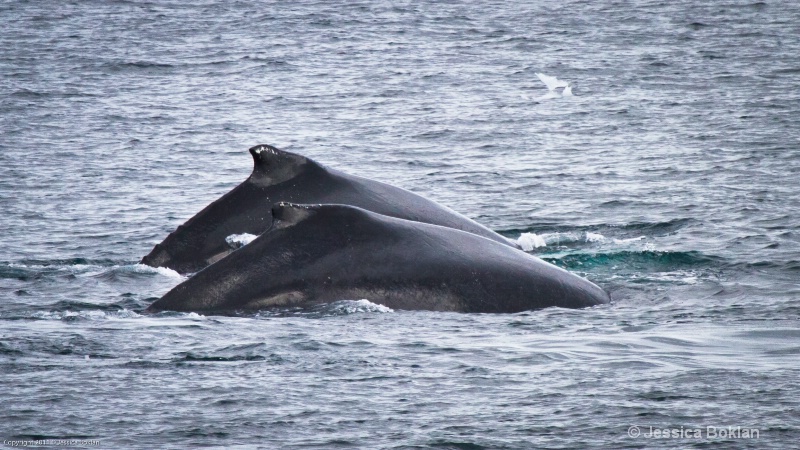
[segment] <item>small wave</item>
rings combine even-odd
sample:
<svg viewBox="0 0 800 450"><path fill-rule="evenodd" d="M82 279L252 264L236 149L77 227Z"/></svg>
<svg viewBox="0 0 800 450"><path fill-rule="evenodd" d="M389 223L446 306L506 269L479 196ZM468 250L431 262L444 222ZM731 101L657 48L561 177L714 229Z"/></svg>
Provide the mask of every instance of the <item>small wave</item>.
<svg viewBox="0 0 800 450"><path fill-rule="evenodd" d="M105 311L112 312L121 310L126 308L120 306L117 304L96 304L78 301L74 301L62 300L47 306L46 307L48 311L58 312L62 312L78 310L85 311Z"/></svg>
<svg viewBox="0 0 800 450"><path fill-rule="evenodd" d="M190 351L178 353L178 357L177 362L187 361L200 362L226 362L249 361L268 361L278 363L283 362L284 358L274 353L269 346L261 342L248 344L233 345L223 348L207 352Z"/></svg>
<svg viewBox="0 0 800 450"><path fill-rule="evenodd" d="M678 285L694 285L699 282L703 274L695 270L677 270L666 272L644 273L636 274L632 276L612 276L611 279L618 278L625 278L631 283L665 284Z"/></svg>
<svg viewBox="0 0 800 450"><path fill-rule="evenodd" d="M223 356L199 354L188 352L179 359L179 361L204 362L225 362L248 361L263 361L267 359L264 356L258 355L251 355L233 356L229 357Z"/></svg>
<svg viewBox="0 0 800 450"><path fill-rule="evenodd" d="M95 321L108 320L137 318L142 316L134 311L123 309L124 310L113 311L91 310L72 311L68 310L64 311L41 311L33 313L32 317L36 319L45 320L77 321L84 320Z"/></svg>
<svg viewBox="0 0 800 450"><path fill-rule="evenodd" d="M326 310L333 315L346 315L360 313L391 313L395 310L381 304L377 304L365 299L359 300L343 300L326 305Z"/></svg>
<svg viewBox="0 0 800 450"><path fill-rule="evenodd" d="M105 259L95 260L83 258L71 258L67 259L44 260L32 259L28 259L22 260L16 263L10 263L8 264L20 267L39 268L68 267L83 267L88 266L92 267L101 266L109 266L118 264L118 261L116 261Z"/></svg>
<svg viewBox="0 0 800 450"><path fill-rule="evenodd" d="M522 232L519 237L515 242L526 251L530 251L536 248L551 246L564 246L579 242L581 242L583 233L575 232Z"/></svg>
<svg viewBox="0 0 800 450"><path fill-rule="evenodd" d="M694 219L681 218L663 222L632 222L625 224L603 224L569 227L559 227L559 232L551 231L556 224L535 226L524 228L505 229L498 232L507 237L529 233L536 234L544 238L548 246L557 241L561 244L583 240L588 233L599 234L605 237L612 236L624 241L630 236L645 236L650 238L664 236L673 234L679 230L697 223Z"/></svg>
<svg viewBox="0 0 800 450"><path fill-rule="evenodd" d="M586 242L602 242L606 240L606 237L601 234L597 233L586 232L585 238Z"/></svg>
<svg viewBox="0 0 800 450"><path fill-rule="evenodd" d="M531 251L536 248L543 247L547 245L544 239L540 236L534 233L522 233L516 242L525 252Z"/></svg>
<svg viewBox="0 0 800 450"><path fill-rule="evenodd" d="M682 218L663 222L633 222L620 226L619 228L627 230L642 232L650 236L662 236L671 234L681 229L691 225L697 223L696 219Z"/></svg>
<svg viewBox="0 0 800 450"><path fill-rule="evenodd" d="M209 320L207 316L193 312L185 312L171 311L168 310L164 311L160 311L156 313L149 314L150 317L170 318L189 319L193 321L204 321Z"/></svg>
<svg viewBox="0 0 800 450"><path fill-rule="evenodd" d="M116 266L93 275L96 277L105 280L115 280L125 278L134 278L142 275L147 276L157 275L178 280L184 280L188 278L171 269L162 267L153 267L139 263L131 265L126 265Z"/></svg>
<svg viewBox="0 0 800 450"><path fill-rule="evenodd" d="M26 98L39 98L48 96L48 94L46 93L23 88L23 89L18 90L11 93L11 97Z"/></svg>
<svg viewBox="0 0 800 450"><path fill-rule="evenodd" d="M616 239L618 238L607 238L604 234L590 232L586 232L584 238L585 242L590 243L599 243L610 242L614 244L624 244L636 242L641 241L648 238L645 236L641 236L630 238Z"/></svg>
<svg viewBox="0 0 800 450"><path fill-rule="evenodd" d="M613 239L614 242L620 244L626 243L630 243L640 241L647 239L647 237L645 236L638 236L638 237L623 239Z"/></svg>
<svg viewBox="0 0 800 450"><path fill-rule="evenodd" d="M158 70L169 70L175 68L172 64L141 61L132 61L130 62L120 62L110 63L105 66L114 71L122 71L143 70L147 71Z"/></svg>
<svg viewBox="0 0 800 450"><path fill-rule="evenodd" d="M543 259L556 265L568 269L588 269L603 266L610 266L616 269L625 268L648 272L667 271L701 267L721 266L721 258L705 255L697 251L681 252L669 252L649 250L642 251L622 251L613 253L577 254L570 254L559 257L543 257Z"/></svg>
<svg viewBox="0 0 800 450"><path fill-rule="evenodd" d="M619 245L628 244L645 240L647 236L639 236L631 238L610 238L598 232L587 231L585 232L565 232L543 233L539 234L530 232L524 232L514 242L520 246L524 251L531 251L537 248L549 246L569 246L573 244L587 243L596 244L609 243Z"/></svg>
<svg viewBox="0 0 800 450"><path fill-rule="evenodd" d="M0 355L19 356L23 355L25 353L20 350L15 348L10 347L7 343L1 342L0 342Z"/></svg>
<svg viewBox="0 0 800 450"><path fill-rule="evenodd" d="M320 318L334 316L341 316L364 313L393 313L393 309L378 303L374 303L366 299L359 300L342 300L330 303L322 304L308 309L299 307L285 308L275 308L262 310L255 314L254 318L298 317L315 318Z"/></svg>
<svg viewBox="0 0 800 450"><path fill-rule="evenodd" d="M65 260L25 260L17 262L6 262L0 263L0 278L25 280L29 280L52 276L69 275L90 275L101 273L110 265L114 264L114 261L102 260L94 261L81 258L76 258Z"/></svg>
<svg viewBox="0 0 800 450"><path fill-rule="evenodd" d="M163 267L153 267L138 263L133 266L133 272L138 273L154 273L171 278L182 279L187 278L175 271L175 270Z"/></svg>

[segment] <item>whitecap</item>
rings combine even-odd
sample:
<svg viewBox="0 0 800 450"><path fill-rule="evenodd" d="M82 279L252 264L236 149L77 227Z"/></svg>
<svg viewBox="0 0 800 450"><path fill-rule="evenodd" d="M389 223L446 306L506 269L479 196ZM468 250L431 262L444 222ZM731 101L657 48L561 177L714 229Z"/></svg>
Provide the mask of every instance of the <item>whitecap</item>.
<svg viewBox="0 0 800 450"><path fill-rule="evenodd" d="M190 313L185 313L185 317L190 319L203 320L207 319L208 318L204 315L193 312L188 312Z"/></svg>
<svg viewBox="0 0 800 450"><path fill-rule="evenodd" d="M393 309L381 304L374 303L366 299L361 299L359 300L344 300L335 302L329 305L328 309L331 314L338 315L345 315L359 313L391 313L395 311Z"/></svg>
<svg viewBox="0 0 800 450"><path fill-rule="evenodd" d="M545 240L543 237L533 233L525 232L527 233L522 233L516 242L524 251L531 251L536 248L543 247L547 245Z"/></svg>
<svg viewBox="0 0 800 450"><path fill-rule="evenodd" d="M622 244L635 242L640 241L646 239L646 236L637 236L639 237L624 239L613 239L614 243L618 244Z"/></svg>
<svg viewBox="0 0 800 450"><path fill-rule="evenodd" d="M606 237L601 234L597 233L587 232L585 234L585 241L588 242L602 242L606 240Z"/></svg>
<svg viewBox="0 0 800 450"><path fill-rule="evenodd" d="M672 272L658 272L638 275L635 277L648 282L667 283L681 285L697 285L701 280L701 274L700 274L693 270L679 270Z"/></svg>
<svg viewBox="0 0 800 450"><path fill-rule="evenodd" d="M33 318L45 320L58 320L81 319L93 321L136 318L143 317L142 315L130 310L123 309L118 311L110 311L88 310L74 311L70 310L60 311L39 311L32 314Z"/></svg>
<svg viewBox="0 0 800 450"><path fill-rule="evenodd" d="M154 273L171 278L183 279L187 278L170 268L160 267L153 267L138 263L133 266L133 272L138 273Z"/></svg>

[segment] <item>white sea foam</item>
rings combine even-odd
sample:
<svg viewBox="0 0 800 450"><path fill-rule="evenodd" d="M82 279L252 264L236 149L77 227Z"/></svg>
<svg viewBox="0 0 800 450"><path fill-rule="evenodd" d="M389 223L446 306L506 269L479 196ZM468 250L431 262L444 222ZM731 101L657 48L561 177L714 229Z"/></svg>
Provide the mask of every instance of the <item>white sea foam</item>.
<svg viewBox="0 0 800 450"><path fill-rule="evenodd" d="M588 231L583 234L583 241L591 243L611 243L617 245L634 243L648 239L643 235L638 237L618 239L616 238L609 238L600 233L588 232Z"/></svg>
<svg viewBox="0 0 800 450"><path fill-rule="evenodd" d="M625 245L645 240L647 236L640 236L632 238L619 239L607 237L600 233L586 231L588 232L558 232L535 234L537 233L523 233L514 242L520 246L525 251L530 251L538 247L566 245L583 242L597 244L602 244ZM644 250L649 250L648 245L644 245Z"/></svg>
<svg viewBox="0 0 800 450"><path fill-rule="evenodd" d="M575 232L555 232L551 233L544 233L541 235L542 237L548 245L564 245L581 240L583 238L582 234Z"/></svg>
<svg viewBox="0 0 800 450"><path fill-rule="evenodd" d="M639 237L624 239L613 239L614 243L621 244L630 243L639 241L647 239L646 238L646 236L639 236Z"/></svg>
<svg viewBox="0 0 800 450"><path fill-rule="evenodd" d="M241 234L234 234L230 235L225 239L228 244L231 248L236 249L240 248L248 244L259 236L247 233L243 233Z"/></svg>
<svg viewBox="0 0 800 450"><path fill-rule="evenodd" d="M631 278L640 281L638 282L667 283L681 285L697 285L701 280L702 275L692 270L679 270L672 272L660 272L622 276L612 276L612 279L617 278Z"/></svg>
<svg viewBox="0 0 800 450"><path fill-rule="evenodd" d="M105 320L116 320L143 317L139 313L125 309L118 311L103 311L93 310L73 311L69 310L63 311L41 311L33 313L32 317L45 320L60 320L77 318L94 321Z"/></svg>
<svg viewBox="0 0 800 450"><path fill-rule="evenodd" d="M543 247L547 245L545 239L541 236L534 233L530 233L526 232L521 234L517 240L517 244L525 251L531 251L536 248Z"/></svg>
<svg viewBox="0 0 800 450"><path fill-rule="evenodd" d="M585 237L585 241L588 242L602 242L606 240L606 237L601 234L598 233L586 232Z"/></svg>
<svg viewBox="0 0 800 450"><path fill-rule="evenodd" d="M190 312L185 314L185 317L191 319L200 320L204 320L208 318L204 315L199 314L194 312Z"/></svg>
<svg viewBox="0 0 800 450"><path fill-rule="evenodd" d="M137 273L154 273L171 278L183 279L187 278L182 275L175 271L175 270L163 267L153 267L142 264L135 264L133 267L133 271Z"/></svg>
<svg viewBox="0 0 800 450"><path fill-rule="evenodd" d="M383 305L374 303L366 299L362 299L360 300L344 300L333 303L330 306L332 313L346 315L346 314L363 313L367 313L371 312L376 313L390 313L395 311L393 309Z"/></svg>
<svg viewBox="0 0 800 450"><path fill-rule="evenodd" d="M552 245L564 245L585 239L585 235L582 233L570 232L554 232L550 233L543 233L539 234L533 233L522 233L518 239L515 242L526 251L530 251L536 248Z"/></svg>
<svg viewBox="0 0 800 450"><path fill-rule="evenodd" d="M34 264L8 263L8 267L12 268L40 270L49 271L68 272L72 274L84 276L91 276L99 274L107 270L107 267L91 264L64 264L62 265Z"/></svg>

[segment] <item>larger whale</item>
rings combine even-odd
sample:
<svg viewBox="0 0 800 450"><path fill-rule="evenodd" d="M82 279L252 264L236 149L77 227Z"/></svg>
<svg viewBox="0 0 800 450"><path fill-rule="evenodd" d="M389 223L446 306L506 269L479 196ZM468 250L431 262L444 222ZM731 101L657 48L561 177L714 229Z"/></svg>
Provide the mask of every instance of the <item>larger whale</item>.
<svg viewBox="0 0 800 450"><path fill-rule="evenodd" d="M149 312L168 310L204 313L220 313L288 307L306 307L347 299L365 299L396 309L468 312L475 313L511 313L554 306L569 308L587 307L608 302L610 298L601 288L584 279L521 251L475 234L440 226L390 217L347 205L297 205L282 203L272 209L273 225L255 240L175 287L148 308Z"/></svg>
<svg viewBox="0 0 800 450"><path fill-rule="evenodd" d="M270 208L279 201L317 204L328 203L353 205L388 216L439 225L469 232L509 246L516 245L489 229L454 211L409 191L380 182L344 173L324 166L308 158L267 145L259 145L248 149L254 160L253 174L238 186L209 205L170 234L147 255L142 259L141 263L154 267L166 267L182 273L195 272L228 255L233 249L226 240L230 235L245 234L259 235L271 225Z"/></svg>

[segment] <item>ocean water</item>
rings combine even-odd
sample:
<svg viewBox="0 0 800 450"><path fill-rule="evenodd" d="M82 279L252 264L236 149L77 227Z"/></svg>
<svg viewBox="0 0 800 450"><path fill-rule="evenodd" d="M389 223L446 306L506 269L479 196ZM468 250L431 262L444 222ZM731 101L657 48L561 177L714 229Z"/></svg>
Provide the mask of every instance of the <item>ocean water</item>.
<svg viewBox="0 0 800 450"><path fill-rule="evenodd" d="M0 4L0 327L0 436L5 444L59 438L87 448L375 448L398 449L657 448L790 448L800 441L800 87L800 6L793 2L714 1L408 2L96 1L5 1ZM270 311L235 317L170 313L143 315L145 307L184 279L174 272L136 264L174 228L250 175L249 146L261 143L300 153L335 168L395 184L438 201L525 245L531 253L588 278L612 294L612 304L581 310L550 309L507 315L450 314L389 310L376 299L350 299L310 311ZM549 95L537 72L571 82L573 97Z"/></svg>

